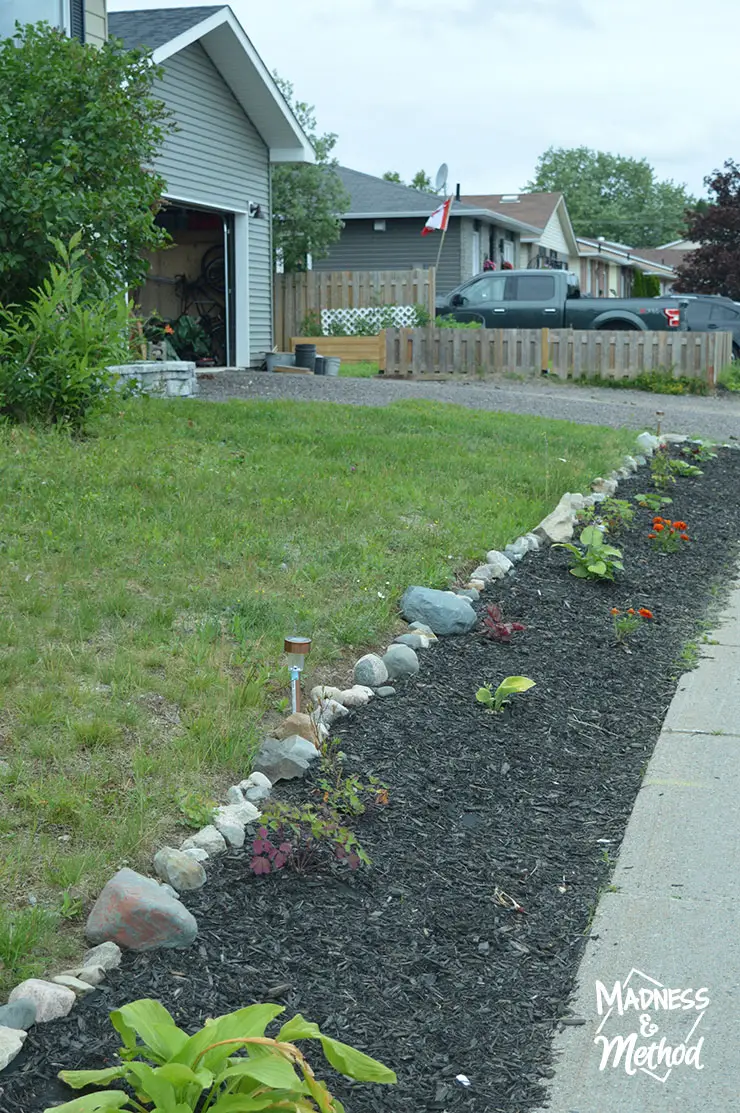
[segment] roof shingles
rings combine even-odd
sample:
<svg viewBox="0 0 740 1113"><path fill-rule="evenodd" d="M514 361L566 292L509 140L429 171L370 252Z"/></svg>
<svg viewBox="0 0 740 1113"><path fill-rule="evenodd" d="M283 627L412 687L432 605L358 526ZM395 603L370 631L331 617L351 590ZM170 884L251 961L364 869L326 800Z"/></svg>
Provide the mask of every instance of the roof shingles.
<svg viewBox="0 0 740 1113"><path fill-rule="evenodd" d="M111 36L122 40L127 48L145 47L153 51L202 22L217 12L222 10L226 5L218 5L183 8L167 8L148 10L109 12L108 18L109 32Z"/></svg>

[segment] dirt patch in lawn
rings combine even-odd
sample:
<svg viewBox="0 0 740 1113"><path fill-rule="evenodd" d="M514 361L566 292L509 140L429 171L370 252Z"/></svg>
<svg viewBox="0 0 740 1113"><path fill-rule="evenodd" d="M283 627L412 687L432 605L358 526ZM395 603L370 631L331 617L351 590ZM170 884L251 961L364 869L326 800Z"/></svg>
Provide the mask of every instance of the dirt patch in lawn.
<svg viewBox="0 0 740 1113"><path fill-rule="evenodd" d="M108 1010L130 999L156 996L185 1028L254 1001L276 999L397 1070L396 1088L355 1087L335 1076L329 1084L352 1113L399 1113L410 1110L520 1112L537 1107L552 1066L551 1038L568 1004L593 909L609 877L644 770L679 677L729 584L740 535L740 452L726 452L707 465L702 479L680 479L673 490L672 516L687 521L692 539L674 555L657 555L647 539L652 514L640 509L633 528L615 542L624 548L626 567L616 583L588 583L569 576L566 552L552 549L527 557L515 576L489 591L486 602L501 601L505 616L528 627L507 647L473 636L445 640L423 654L421 673L390 700L378 700L342 722L338 731L350 771L375 774L390 785L390 805L357 829L374 865L366 873L256 878L249 871L249 851L234 851L210 866L208 887L183 899L199 920L200 936L187 952L128 955L103 989L81 1003L70 1017L32 1030L20 1057L0 1078L0 1113L33 1113L72 1095L54 1079L58 1069L109 1065L119 1043L107 1019ZM537 687L513 700L510 716L493 716L474 701L477 687L510 674L529 675ZM609 609L643 606L654 613L625 650L614 645ZM620 487L620 498L647 487L643 474ZM284 798L308 791L287 785Z"/></svg>

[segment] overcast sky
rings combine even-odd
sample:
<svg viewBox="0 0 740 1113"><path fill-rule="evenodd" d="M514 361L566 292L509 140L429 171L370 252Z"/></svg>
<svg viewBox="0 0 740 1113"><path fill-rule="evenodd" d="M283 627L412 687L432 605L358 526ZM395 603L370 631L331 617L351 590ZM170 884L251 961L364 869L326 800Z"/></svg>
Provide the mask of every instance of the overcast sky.
<svg viewBox="0 0 740 1113"><path fill-rule="evenodd" d="M703 177L738 152L733 145L740 132L740 106L734 62L740 34L740 0L582 0L262 0L231 0L231 7L267 66L293 82L297 97L315 105L320 130L338 133L337 156L342 164L374 175L396 169L406 181L421 167L432 176L441 162L449 163L451 188L460 181L463 193L517 192L532 175L538 155L549 146L589 146L649 160L660 176L687 183L693 192L703 192ZM184 0L109 0L109 10L192 6Z"/></svg>

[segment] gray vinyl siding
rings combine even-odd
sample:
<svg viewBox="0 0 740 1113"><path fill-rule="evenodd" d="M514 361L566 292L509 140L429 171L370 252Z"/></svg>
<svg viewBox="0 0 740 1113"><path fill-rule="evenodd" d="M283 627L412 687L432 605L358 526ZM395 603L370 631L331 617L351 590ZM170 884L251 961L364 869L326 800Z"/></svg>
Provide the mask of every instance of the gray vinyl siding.
<svg viewBox="0 0 740 1113"><path fill-rule="evenodd" d="M178 129L170 131L155 167L167 180L167 193L204 206L243 210L252 202L260 203L264 214L270 215L270 177L268 148L200 45L195 43L164 62L164 77L156 83L155 92L166 104L174 116ZM253 364L272 348L272 275L269 219L249 219L249 284L250 350Z"/></svg>
<svg viewBox="0 0 740 1113"><path fill-rule="evenodd" d="M419 217L387 219L385 232L375 232L372 219L346 221L340 240L332 246L327 257L313 261L313 269L320 270L403 270L419 266L435 266L440 245L440 233L434 232L426 236L420 235L425 221ZM468 223L452 216L449 223L436 280L437 293L446 293L461 283L461 223Z"/></svg>

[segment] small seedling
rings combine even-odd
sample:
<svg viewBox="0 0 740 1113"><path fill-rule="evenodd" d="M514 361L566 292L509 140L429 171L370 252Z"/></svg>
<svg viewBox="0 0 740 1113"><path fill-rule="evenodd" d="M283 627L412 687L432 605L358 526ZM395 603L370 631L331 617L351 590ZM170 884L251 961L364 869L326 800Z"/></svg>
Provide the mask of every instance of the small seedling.
<svg viewBox="0 0 740 1113"><path fill-rule="evenodd" d="M580 535L579 541L583 549L569 543L558 543L552 548L566 548L572 555L574 561L569 573L578 578L614 580L615 570L623 568L621 550L605 543L603 530L593 525L585 528Z"/></svg>
<svg viewBox="0 0 740 1113"><path fill-rule="evenodd" d="M609 497L598 504L585 508L578 513L578 518L583 524L587 524L599 522L605 527L608 533L615 534L631 526L634 519L634 510L629 501Z"/></svg>
<svg viewBox="0 0 740 1113"><path fill-rule="evenodd" d="M72 894L71 890L64 890L62 894L62 899L58 914L64 919L69 920L73 920L81 916L83 909L82 899Z"/></svg>
<svg viewBox="0 0 740 1113"><path fill-rule="evenodd" d="M670 471L675 474L684 477L698 477L704 474L701 469L683 459L670 459L668 463Z"/></svg>
<svg viewBox="0 0 740 1113"><path fill-rule="evenodd" d="M488 605L482 621L482 632L484 636L496 641L506 643L510 642L512 633L523 632L526 628L524 624L517 622L505 622L499 605Z"/></svg>
<svg viewBox="0 0 740 1113"><path fill-rule="evenodd" d="M671 468L671 461L665 448L658 448L655 452L650 463L652 481L655 488L661 491L676 482L675 477Z"/></svg>
<svg viewBox="0 0 740 1113"><path fill-rule="evenodd" d="M510 676L505 678L494 692L490 684L487 684L477 690L476 700L489 710L497 713L501 711L504 704L509 702L507 697L512 694L524 692L535 686L535 682L529 678L522 676Z"/></svg>
<svg viewBox="0 0 740 1113"><path fill-rule="evenodd" d="M191 792L181 797L179 803L180 812L183 816L186 825L191 828L196 829L209 825L212 821L217 805L216 801L212 800L197 792Z"/></svg>
<svg viewBox="0 0 740 1113"><path fill-rule="evenodd" d="M622 644L641 627L644 621L654 619L653 613L647 608L641 608L637 610L630 608L624 613L617 608L612 608L611 613L616 643Z"/></svg>
<svg viewBox="0 0 740 1113"><path fill-rule="evenodd" d="M717 453L713 451L715 445L708 441L689 442L681 448L681 455L687 459L690 463L697 464L706 462L717 458Z"/></svg>
<svg viewBox="0 0 740 1113"><path fill-rule="evenodd" d="M660 510L664 507L672 504L672 499L668 497L659 495L655 493L639 493L634 496L636 501L639 506L656 512Z"/></svg>

